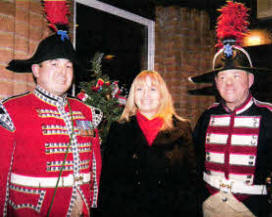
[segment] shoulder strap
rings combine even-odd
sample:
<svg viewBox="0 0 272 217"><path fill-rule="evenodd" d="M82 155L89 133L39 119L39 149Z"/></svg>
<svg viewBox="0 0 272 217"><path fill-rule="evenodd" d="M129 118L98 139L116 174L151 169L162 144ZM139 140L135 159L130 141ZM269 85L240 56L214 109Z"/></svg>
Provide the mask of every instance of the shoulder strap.
<svg viewBox="0 0 272 217"><path fill-rule="evenodd" d="M0 126L1 126L5 128L10 131L14 131L15 129L14 125L11 118L1 101L0 102Z"/></svg>

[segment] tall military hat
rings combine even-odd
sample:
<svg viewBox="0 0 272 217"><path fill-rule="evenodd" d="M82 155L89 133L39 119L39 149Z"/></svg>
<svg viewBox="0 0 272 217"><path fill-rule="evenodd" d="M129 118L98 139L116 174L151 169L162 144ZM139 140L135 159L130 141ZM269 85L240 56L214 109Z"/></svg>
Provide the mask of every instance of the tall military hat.
<svg viewBox="0 0 272 217"><path fill-rule="evenodd" d="M254 70L251 59L247 51L241 47L237 46L231 42L234 40L228 39L230 40L225 40L223 41L224 45L224 47L219 50L215 55L213 59L212 66L212 70L215 74L216 73L220 71L231 69L239 69L251 72L252 71Z"/></svg>
<svg viewBox="0 0 272 217"><path fill-rule="evenodd" d="M58 30L58 32L46 38L40 42L34 54L31 58L24 60L16 60L16 59L11 61L6 68L12 71L21 73L26 72L31 72L31 65L33 64L37 64L47 60L53 59L62 58L68 59L75 64L79 64L76 58L76 53L66 33L62 30Z"/></svg>
<svg viewBox="0 0 272 217"><path fill-rule="evenodd" d="M248 32L248 28L249 22L247 21L248 17L248 9L241 3L229 1L228 0L227 4L220 9L221 15L218 17L216 31L218 42L216 45L217 51L213 58L212 65L212 70L204 74L197 76L193 77L189 77L189 80L195 83L212 83L216 74L220 71L232 69L237 69L244 70L249 72L254 73L262 71L269 71L268 69L256 68L253 65L251 58L249 54L245 49L241 47L243 39Z"/></svg>
<svg viewBox="0 0 272 217"><path fill-rule="evenodd" d="M42 40L39 44L33 56L29 59L21 60L16 59L9 62L7 69L12 71L21 73L26 72L31 72L31 65L40 63L47 60L59 58L63 58L68 59L75 64L79 64L79 61L77 60L76 53L70 40L68 36L68 20L67 16L68 10L65 0L63 1L53 1L45 0L43 3L45 11L47 16L47 20L49 21L49 26L55 33L48 37Z"/></svg>

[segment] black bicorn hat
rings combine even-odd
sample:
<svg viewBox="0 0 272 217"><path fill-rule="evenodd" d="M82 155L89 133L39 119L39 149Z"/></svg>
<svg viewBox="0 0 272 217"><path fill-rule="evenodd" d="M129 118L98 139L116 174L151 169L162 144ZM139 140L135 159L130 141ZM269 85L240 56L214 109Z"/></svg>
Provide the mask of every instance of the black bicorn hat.
<svg viewBox="0 0 272 217"><path fill-rule="evenodd" d="M239 46L237 46L228 42L226 42L224 46L224 47L217 51L213 58L212 65L212 70L203 74L197 76L191 77L188 79L194 83L212 83L214 79L218 72L226 70L236 69L246 71L250 73L252 73L257 76L266 72L271 72L271 69L258 67L254 67L250 56L248 52L243 48Z"/></svg>
<svg viewBox="0 0 272 217"><path fill-rule="evenodd" d="M54 35L49 36L41 41L37 47L36 51L35 52L31 58L23 60L15 59L9 62L7 68L6 66L7 69L18 73L31 72L32 72L31 66L34 64L38 64L44 61L52 59L62 58L70 60L73 64L78 65L80 64L77 58L76 52L68 36L66 31L62 30L60 30L53 34Z"/></svg>
<svg viewBox="0 0 272 217"><path fill-rule="evenodd" d="M246 50L241 47L235 45L231 43L231 40L227 40L224 42L224 47L219 50L214 56L212 64L212 72L216 74L217 72L226 70L235 69L239 69L251 72L254 70L252 62L250 56Z"/></svg>
<svg viewBox="0 0 272 217"><path fill-rule="evenodd" d="M78 58L75 50L68 36L69 22L68 16L69 12L68 3L66 0L56 1L42 0L41 2L44 8L45 13L50 29L54 31L54 33L41 41L37 47L35 52L31 58L23 60L15 59L9 62L6 68L9 70L20 73L28 72L32 72L31 66L34 64L38 64L44 61L54 59L62 58L70 60L73 64L76 69L81 70L85 70L80 62Z"/></svg>

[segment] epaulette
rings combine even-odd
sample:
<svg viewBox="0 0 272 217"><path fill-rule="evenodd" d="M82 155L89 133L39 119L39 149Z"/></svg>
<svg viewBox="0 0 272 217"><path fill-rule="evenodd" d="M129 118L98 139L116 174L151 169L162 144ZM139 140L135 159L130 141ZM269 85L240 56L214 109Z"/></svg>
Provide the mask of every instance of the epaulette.
<svg viewBox="0 0 272 217"><path fill-rule="evenodd" d="M214 103L210 106L209 105L208 109L211 109L218 106L220 103L216 102Z"/></svg>
<svg viewBox="0 0 272 217"><path fill-rule="evenodd" d="M1 126L12 132L13 130L14 132L15 128L11 118L10 117L7 111L3 105L1 101L0 102L0 126Z"/></svg>
<svg viewBox="0 0 272 217"><path fill-rule="evenodd" d="M0 102L0 103L4 103L3 104L8 101L22 96L26 95L30 93L30 91L29 91L19 94L7 97L3 98Z"/></svg>
<svg viewBox="0 0 272 217"><path fill-rule="evenodd" d="M91 106L85 103L78 98L77 97L69 96L69 98L79 101L82 103L83 103L91 109L92 115L92 121L94 128L98 128L97 127L100 123L101 122L103 117L103 113L100 109L93 106Z"/></svg>
<svg viewBox="0 0 272 217"><path fill-rule="evenodd" d="M257 107L267 108L268 110L272 111L272 104L271 103L259 101L254 98L254 102Z"/></svg>
<svg viewBox="0 0 272 217"><path fill-rule="evenodd" d="M98 108L88 105L91 109L92 115L92 122L94 126L94 128L98 128L97 127L100 123L102 120L103 116L103 112Z"/></svg>
<svg viewBox="0 0 272 217"><path fill-rule="evenodd" d="M7 97L0 100L0 126L1 126L12 132L15 130L15 127L9 114L7 110L5 109L4 104L8 101L25 95L30 93L30 91L29 91L16 95Z"/></svg>

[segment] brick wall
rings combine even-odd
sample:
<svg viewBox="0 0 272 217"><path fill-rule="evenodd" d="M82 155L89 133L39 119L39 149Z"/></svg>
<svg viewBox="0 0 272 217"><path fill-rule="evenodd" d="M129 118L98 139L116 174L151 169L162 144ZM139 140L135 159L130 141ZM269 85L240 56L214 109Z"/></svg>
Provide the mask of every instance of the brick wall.
<svg viewBox="0 0 272 217"><path fill-rule="evenodd" d="M161 73L166 81L172 94L178 114L191 119L194 124L202 112L214 101L214 97L196 96L189 95L187 91L194 88L201 87L201 85L193 85L187 80L188 76L200 74L210 69L210 63L214 52L213 48L214 44L214 33L210 30L209 17L206 12L193 9L189 9L177 7L156 7L155 48L155 69ZM5 69L5 67L10 60L15 58L22 59L29 58L33 53L39 41L50 33L44 14L40 0L0 0L0 98L18 94L33 89L34 85L33 79L31 73L16 74Z"/></svg>
<svg viewBox="0 0 272 217"><path fill-rule="evenodd" d="M188 90L203 87L203 85L199 85L191 84L188 80L189 76L200 74L209 70L211 66L211 62L214 52L214 32L210 30L210 19L208 15L205 11L200 11L195 9L191 9L176 7L156 7L155 46L155 69L162 74L169 88L174 100L177 113L182 116L192 120L192 124L194 125L196 121L204 110L214 102L214 97L200 96L192 96L187 93Z"/></svg>
<svg viewBox="0 0 272 217"><path fill-rule="evenodd" d="M38 43L41 39L49 34L45 18L43 16L43 9L40 0L1 0L0 3L0 98L1 98L17 94L33 89L34 85L33 79L31 73L24 73L22 74L14 73L5 69L8 62L12 59L25 59L31 56Z"/></svg>

